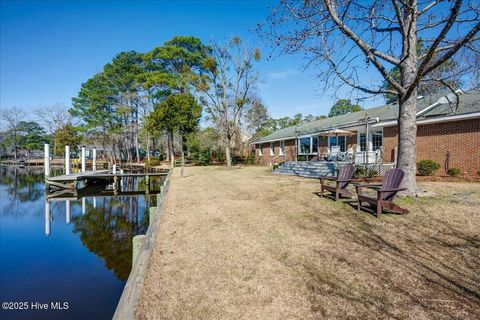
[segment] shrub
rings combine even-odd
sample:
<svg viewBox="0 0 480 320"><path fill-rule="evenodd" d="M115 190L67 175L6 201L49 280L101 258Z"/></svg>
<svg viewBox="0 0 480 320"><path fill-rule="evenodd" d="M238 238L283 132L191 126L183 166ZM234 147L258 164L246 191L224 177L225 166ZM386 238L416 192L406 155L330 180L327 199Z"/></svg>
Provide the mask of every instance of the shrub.
<svg viewBox="0 0 480 320"><path fill-rule="evenodd" d="M375 170L370 168L366 168L362 166L361 167L357 167L354 176L356 178L363 178L370 177L368 178L374 177L378 175L378 172Z"/></svg>
<svg viewBox="0 0 480 320"><path fill-rule="evenodd" d="M366 176L366 169L363 167L357 167L355 171L354 176L356 178L362 178Z"/></svg>
<svg viewBox="0 0 480 320"><path fill-rule="evenodd" d="M150 157L150 161L147 160L149 159L145 159L145 166L148 167L152 166L156 166L160 164L160 160L159 157Z"/></svg>
<svg viewBox="0 0 480 320"><path fill-rule="evenodd" d="M372 169L368 169L367 172L367 176L370 177L374 177L378 175L378 172L376 170Z"/></svg>
<svg viewBox="0 0 480 320"><path fill-rule="evenodd" d="M423 176L429 176L431 175L440 168L440 164L432 160L423 160L419 162L418 161L417 167L419 174Z"/></svg>
<svg viewBox="0 0 480 320"><path fill-rule="evenodd" d="M459 175L460 175L461 172L459 168L454 167L449 169L448 168L447 174L448 172L448 175L455 177Z"/></svg>
<svg viewBox="0 0 480 320"><path fill-rule="evenodd" d="M195 154L194 160L196 165L206 166L211 164L211 160L210 151L207 149L201 149L200 151Z"/></svg>
<svg viewBox="0 0 480 320"><path fill-rule="evenodd" d="M246 158L242 156L232 156L232 163L233 165L244 164L246 160Z"/></svg>
<svg viewBox="0 0 480 320"><path fill-rule="evenodd" d="M245 162L245 164L248 165L253 165L255 162L255 154L256 153L252 152L246 157Z"/></svg>
<svg viewBox="0 0 480 320"><path fill-rule="evenodd" d="M298 155L297 157L297 161L306 161L308 160L306 155Z"/></svg>

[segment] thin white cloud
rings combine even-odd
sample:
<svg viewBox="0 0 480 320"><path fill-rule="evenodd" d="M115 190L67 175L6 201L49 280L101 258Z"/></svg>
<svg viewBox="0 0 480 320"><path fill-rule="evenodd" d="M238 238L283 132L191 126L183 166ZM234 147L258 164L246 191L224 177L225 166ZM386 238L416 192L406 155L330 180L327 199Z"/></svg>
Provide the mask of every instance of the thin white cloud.
<svg viewBox="0 0 480 320"><path fill-rule="evenodd" d="M298 74L299 73L297 70L289 69L284 71L275 72L268 74L268 78L272 80L286 79L287 78L292 75Z"/></svg>

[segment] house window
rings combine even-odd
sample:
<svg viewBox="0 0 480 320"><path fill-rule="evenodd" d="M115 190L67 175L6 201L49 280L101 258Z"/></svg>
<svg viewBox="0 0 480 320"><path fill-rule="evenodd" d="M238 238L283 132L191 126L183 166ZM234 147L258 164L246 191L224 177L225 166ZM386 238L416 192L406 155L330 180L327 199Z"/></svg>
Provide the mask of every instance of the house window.
<svg viewBox="0 0 480 320"><path fill-rule="evenodd" d="M259 144L259 156L263 156L263 144Z"/></svg>
<svg viewBox="0 0 480 320"><path fill-rule="evenodd" d="M275 154L274 150L275 144L276 143L270 143L270 156L274 156Z"/></svg>
<svg viewBox="0 0 480 320"><path fill-rule="evenodd" d="M360 133L359 136L359 141L360 151L366 151L366 134L364 133Z"/></svg>
<svg viewBox="0 0 480 320"><path fill-rule="evenodd" d="M380 149L381 151L383 142L383 136L382 131L375 131L373 132L372 133L372 140L373 150L375 151Z"/></svg>
<svg viewBox="0 0 480 320"><path fill-rule="evenodd" d="M297 140L299 141L298 154L303 155L311 154L315 154L318 153L318 138L316 137L304 137Z"/></svg>
<svg viewBox="0 0 480 320"><path fill-rule="evenodd" d="M285 153L285 141L280 141L280 146L279 153L280 155L284 155Z"/></svg>
<svg viewBox="0 0 480 320"><path fill-rule="evenodd" d="M346 137L344 136L339 136L335 137L329 137L329 147L335 146L339 146L341 152L345 152L346 150Z"/></svg>
<svg viewBox="0 0 480 320"><path fill-rule="evenodd" d="M312 153L318 153L318 137L312 137L312 149L311 147Z"/></svg>
<svg viewBox="0 0 480 320"><path fill-rule="evenodd" d="M310 137L306 137L304 138L300 138L299 141L299 154L306 154L310 153L311 140Z"/></svg>

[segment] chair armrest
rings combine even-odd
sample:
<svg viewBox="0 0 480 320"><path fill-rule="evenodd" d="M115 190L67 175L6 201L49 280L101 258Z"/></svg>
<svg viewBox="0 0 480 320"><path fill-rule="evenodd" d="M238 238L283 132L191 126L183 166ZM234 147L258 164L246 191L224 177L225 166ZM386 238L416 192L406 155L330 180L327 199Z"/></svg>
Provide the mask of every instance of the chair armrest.
<svg viewBox="0 0 480 320"><path fill-rule="evenodd" d="M353 179L345 179L341 180L337 180L337 182L349 182L355 180Z"/></svg>
<svg viewBox="0 0 480 320"><path fill-rule="evenodd" d="M379 192L391 192L400 191L407 190L407 188L395 188L391 189L382 189L376 190Z"/></svg>
<svg viewBox="0 0 480 320"><path fill-rule="evenodd" d="M337 181L337 177L321 176L318 178L320 179L326 180Z"/></svg>
<svg viewBox="0 0 480 320"><path fill-rule="evenodd" d="M380 183L374 183L370 184L355 184L355 187L364 187L368 188L377 189L383 184Z"/></svg>

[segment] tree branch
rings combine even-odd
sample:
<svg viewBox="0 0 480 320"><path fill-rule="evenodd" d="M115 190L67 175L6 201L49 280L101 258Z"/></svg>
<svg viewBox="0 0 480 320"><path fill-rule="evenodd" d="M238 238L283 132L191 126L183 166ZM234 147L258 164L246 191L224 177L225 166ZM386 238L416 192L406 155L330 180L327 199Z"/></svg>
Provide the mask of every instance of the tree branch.
<svg viewBox="0 0 480 320"><path fill-rule="evenodd" d="M377 56L395 65L399 65L400 61L392 56L384 54L377 50L372 48L366 43L362 40L347 26L341 21L336 12L332 3L332 0L324 0L328 11L335 23L346 36L357 44L367 57L383 76L398 92L403 93L405 92L404 88L393 78L385 68L374 56Z"/></svg>
<svg viewBox="0 0 480 320"><path fill-rule="evenodd" d="M386 94L386 93L398 95L398 92L393 90L387 89L372 89L361 86L348 79L338 67L336 63L334 62L329 53L328 48L327 50L325 46L324 50L325 54L324 55L325 60L330 64L333 70L338 77L345 83L353 88L357 89L363 92L371 94Z"/></svg>
<svg viewBox="0 0 480 320"><path fill-rule="evenodd" d="M427 68L421 73L417 72L416 78L412 85L407 91L409 95L418 84L423 77L440 66L448 60L466 44L473 39L476 34L480 31L480 21L475 26L464 38L459 41L445 54Z"/></svg>
<svg viewBox="0 0 480 320"><path fill-rule="evenodd" d="M436 0L434 1L433 1L421 10L419 11L417 15L420 16L429 10L433 7L441 2L445 1L443 0Z"/></svg>
<svg viewBox="0 0 480 320"><path fill-rule="evenodd" d="M443 28L430 47L423 60L417 70L417 78L421 78L424 74L424 71L427 66L432 58L436 50L439 45L443 40L453 25L459 13L462 2L462 0L456 0L455 4L453 5L451 13L448 19L446 24Z"/></svg>
<svg viewBox="0 0 480 320"><path fill-rule="evenodd" d="M397 0L391 0L392 2L397 19L398 22L400 26L400 30L403 35L405 34L405 27L399 4L398 4Z"/></svg>

